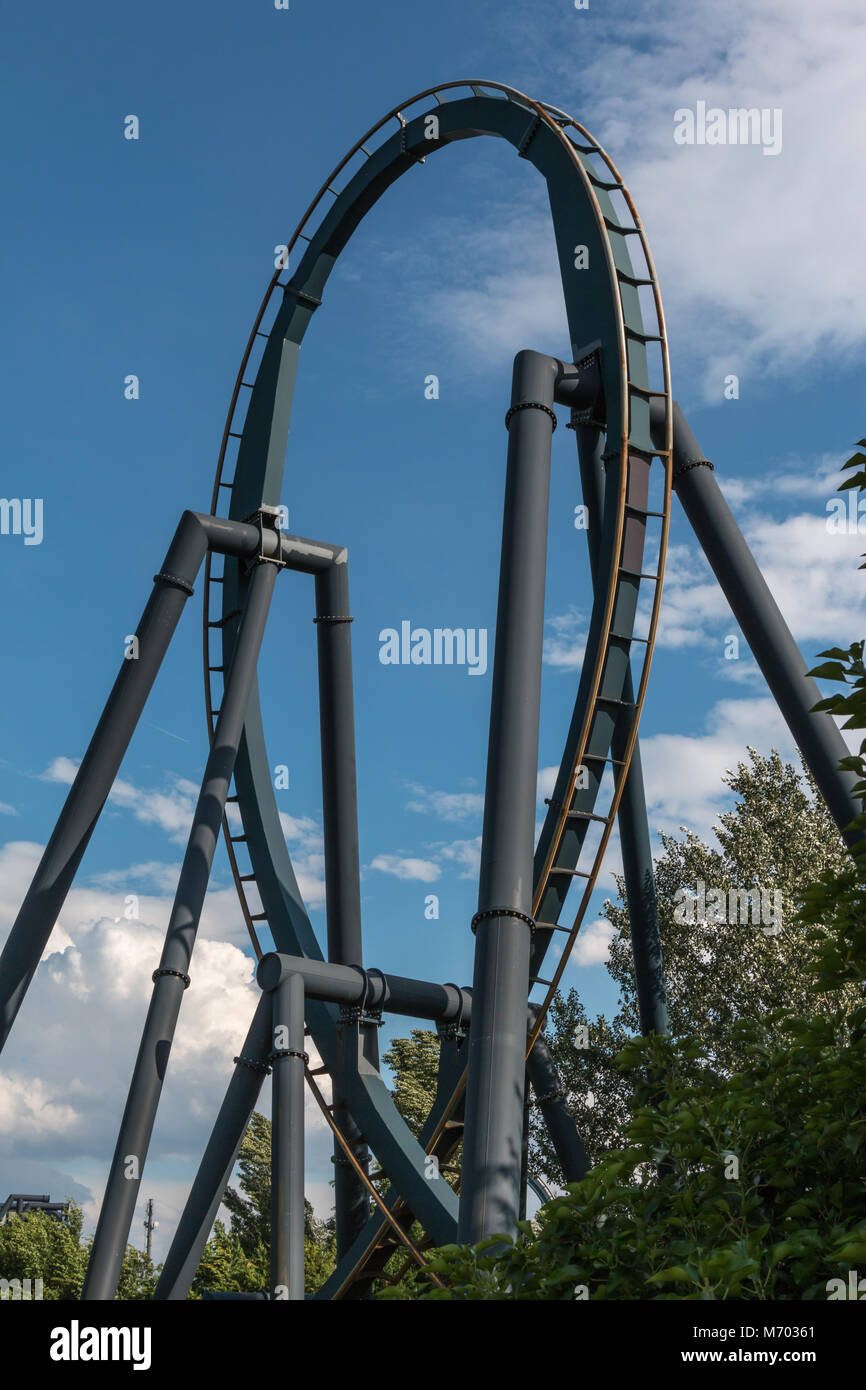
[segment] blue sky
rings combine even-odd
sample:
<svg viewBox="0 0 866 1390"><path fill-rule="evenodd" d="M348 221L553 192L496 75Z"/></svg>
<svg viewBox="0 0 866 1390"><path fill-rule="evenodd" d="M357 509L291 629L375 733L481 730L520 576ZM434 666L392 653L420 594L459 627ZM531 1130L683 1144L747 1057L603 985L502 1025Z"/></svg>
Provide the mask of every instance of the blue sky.
<svg viewBox="0 0 866 1390"><path fill-rule="evenodd" d="M861 536L827 532L827 506L850 445L866 431L862 390L866 305L861 249L864 19L857 4L764 3L624 5L440 0L434 8L292 2L288 12L258 3L19 8L8 18L4 81L4 496L44 499L43 543L0 536L6 660L0 747L0 939L14 917L182 508L207 510L225 409L251 321L282 245L330 168L380 114L424 87L464 76L502 80L571 112L605 143L637 200L653 248L668 318L674 387L806 655L862 633ZM510 361L521 346L564 355L568 340L541 180L509 148L489 139L456 146L408 173L367 218L340 259L302 352L284 493L292 529L350 548L365 928L369 964L437 979L469 980L490 681L457 668L382 666L377 634L400 623L489 629L492 653ZM51 946L6 1051L0 1081L0 1188L74 1193L94 1218L205 752L198 597L191 601ZM744 645L738 661L724 661L724 639L738 630L676 512L661 631L641 733L653 829L709 832L724 799L721 776L751 744L793 751ZM141 1198L156 1196L164 1250L255 998L245 938L223 857L218 860ZM273 761L291 769L280 803L315 923L323 922L312 587L300 576L283 576L262 661L263 706ZM589 592L572 435L555 436L539 790L548 793L577 683ZM677 146L673 112L698 103L782 110L783 148ZM592 921L566 974L592 1011L616 1005L604 968L605 931ZM309 1144L310 1192L327 1209L327 1140L314 1128ZM123 399L127 374L140 377L140 400ZM126 115L140 117L140 139L123 139ZM424 898L439 895L440 920L425 920ZM724 378L739 376L739 399L724 399ZM440 377L439 400L424 399L429 373ZM123 917L128 895L138 895L138 921Z"/></svg>

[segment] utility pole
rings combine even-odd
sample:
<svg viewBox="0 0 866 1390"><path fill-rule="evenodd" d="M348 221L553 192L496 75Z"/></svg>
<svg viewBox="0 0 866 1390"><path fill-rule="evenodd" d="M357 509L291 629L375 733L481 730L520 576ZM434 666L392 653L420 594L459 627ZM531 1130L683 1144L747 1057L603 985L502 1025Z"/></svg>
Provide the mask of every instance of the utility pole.
<svg viewBox="0 0 866 1390"><path fill-rule="evenodd" d="M153 1220L153 1198L147 1200L146 1209L146 1218L143 1224L146 1231L146 1245L145 1249L148 1260L150 1261L152 1256L152 1233L158 1227L159 1222Z"/></svg>

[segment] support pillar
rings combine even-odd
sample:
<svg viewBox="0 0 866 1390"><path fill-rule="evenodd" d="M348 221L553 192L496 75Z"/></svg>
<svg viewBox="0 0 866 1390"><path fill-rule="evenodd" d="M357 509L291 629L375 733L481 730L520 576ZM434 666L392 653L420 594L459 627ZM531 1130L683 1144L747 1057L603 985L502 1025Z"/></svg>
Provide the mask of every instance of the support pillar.
<svg viewBox="0 0 866 1390"><path fill-rule="evenodd" d="M301 975L287 973L272 992L272 1089L271 1234L270 1265L272 1300L304 1301L304 1074L305 1070L304 1035L304 983Z"/></svg>
<svg viewBox="0 0 866 1390"><path fill-rule="evenodd" d="M363 967L356 762L349 593L347 552L336 552L332 563L316 573L315 581L325 861L328 961L339 964ZM335 1172L335 1216L338 1260L350 1248L369 1219L369 1196L364 1184L335 1139L333 1157ZM334 1119L364 1171L369 1171L370 1152L345 1104L347 1067L353 1065L354 1025L343 1024L339 1029L337 1065L334 1076ZM364 1027L364 1054L373 1065L378 1066L378 1039L375 1027Z"/></svg>
<svg viewBox="0 0 866 1390"><path fill-rule="evenodd" d="M560 363L538 353L523 350L515 359L511 408L508 413L509 439L482 847L468 1067L459 1240L466 1243L513 1230L519 1211L531 924L542 648L554 390Z"/></svg>

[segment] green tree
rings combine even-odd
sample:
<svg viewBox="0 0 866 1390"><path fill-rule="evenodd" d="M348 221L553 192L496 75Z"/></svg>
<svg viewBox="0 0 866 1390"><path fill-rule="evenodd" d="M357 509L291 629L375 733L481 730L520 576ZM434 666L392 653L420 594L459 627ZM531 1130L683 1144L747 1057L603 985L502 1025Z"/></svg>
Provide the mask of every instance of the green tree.
<svg viewBox="0 0 866 1390"><path fill-rule="evenodd" d="M250 1253L246 1252L239 1237L227 1231L223 1222L218 1220L215 1224L214 1232L206 1245L191 1288L191 1297L198 1298L205 1289L223 1292L259 1292L267 1289L269 1281L268 1249L260 1244Z"/></svg>
<svg viewBox="0 0 866 1390"><path fill-rule="evenodd" d="M238 1158L239 1186L227 1188L222 1201L231 1216L229 1230L219 1220L204 1251L191 1288L191 1297L200 1297L204 1289L226 1292L259 1292L269 1288L271 1169L271 1123L264 1115L254 1111L240 1148ZM336 1246L333 1220L321 1221L316 1218L311 1204L305 1200L305 1291L315 1293L331 1274L336 1262Z"/></svg>
<svg viewBox="0 0 866 1390"><path fill-rule="evenodd" d="M67 1222L61 1222L45 1212L35 1210L19 1216L10 1214L0 1227L0 1277L10 1280L42 1279L43 1298L47 1300L73 1299L79 1296L86 1266L86 1248L81 1244L82 1213L77 1204L70 1202Z"/></svg>
<svg viewBox="0 0 866 1390"><path fill-rule="evenodd" d="M90 1255L92 1240L83 1242L81 1238L83 1215L77 1204L70 1199L66 1221L62 1222L44 1212L36 1210L19 1215L9 1215L0 1227L0 1278L41 1280L44 1300L79 1299ZM142 1252L128 1245L123 1256L117 1294L119 1300L138 1300L152 1297L159 1271Z"/></svg>
<svg viewBox="0 0 866 1390"><path fill-rule="evenodd" d="M662 835L662 852L655 865L660 928L671 1034L701 1038L710 1066L727 1075L746 1061L745 1043L735 1026L740 1019L766 1017L780 1005L803 1016L812 1012L825 1016L837 1006L804 969L817 948L795 918L809 884L824 870L839 872L846 858L843 842L807 772L784 763L776 751L764 758L750 747L747 760L724 778L736 798L733 807L719 816L714 847L686 829L682 837ZM591 1021L573 988L558 997L552 1005L546 1034L581 1134L593 1160L622 1143L632 1112L632 1082L614 1063L619 1052L640 1029L627 910L621 880L619 901L605 903L605 913L614 928L607 968L619 991L619 1010L610 1021L603 1014ZM733 900L749 921L714 922L711 911L690 920L685 910L700 884L725 894L763 890L765 907L779 908L779 922L760 921L760 898ZM554 1182L562 1179L550 1142L537 1117L533 1117L532 1165ZM576 1047L576 1028L588 1025L589 1047Z"/></svg>
<svg viewBox="0 0 866 1390"><path fill-rule="evenodd" d="M392 1041L382 1060L393 1072L395 1083L392 1093L396 1107L414 1134L418 1135L430 1111L436 1091L439 1054L439 1037L433 1030L412 1029L410 1038L397 1038Z"/></svg>
<svg viewBox="0 0 866 1390"><path fill-rule="evenodd" d="M228 1186L222 1202L230 1214L230 1230L247 1256L252 1256L261 1248L268 1251L270 1236L271 1145L271 1125L269 1120L259 1112L253 1112L238 1154L239 1190Z"/></svg>

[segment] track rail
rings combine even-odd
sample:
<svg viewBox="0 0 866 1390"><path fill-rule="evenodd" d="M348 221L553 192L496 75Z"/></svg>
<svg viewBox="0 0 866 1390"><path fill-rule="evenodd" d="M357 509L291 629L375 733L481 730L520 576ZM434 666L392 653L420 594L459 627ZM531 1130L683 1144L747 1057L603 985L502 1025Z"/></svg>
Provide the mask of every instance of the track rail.
<svg viewBox="0 0 866 1390"><path fill-rule="evenodd" d="M297 286L288 274L295 248L313 246L331 211L358 170L353 170L343 189L336 186L354 160L362 167L383 148L395 121L407 165L424 159L406 146L407 119L424 113L411 110L433 98L433 112L450 105L460 92L511 103L530 117L517 154L528 158L541 129L554 136L591 208L605 260L604 271L615 328L608 363L606 418L594 421L607 435L608 482L602 522L604 538L589 642L565 755L537 850L533 910L536 921L531 984L546 991L528 1041L528 1052L539 1035L592 897L614 826L638 732L658 623L670 518L673 424L668 346L659 287L649 245L633 199L612 160L586 129L563 112L498 83L471 80L432 87L392 110L365 133L328 176L306 210L263 296L235 381L221 442L211 504L212 513L226 515L240 474L230 446L233 439L243 443L257 365L257 348L270 344L273 310L290 295L301 307L316 308L320 300ZM225 603L225 573L216 575L209 555L205 572L203 630L206 717L211 739L219 704L218 679L226 667L233 611ZM259 925L269 918L249 895L257 881L255 869L242 866L237 848L248 836L235 833L228 811L222 823L231 870L255 955L260 958ZM447 1161L459 1143L462 1129L459 1116L465 1085L465 1073L431 1123L425 1151ZM407 1202L398 1195L377 1228L373 1220L363 1254L332 1295L342 1298L373 1264L401 1211L408 1212ZM642 584L653 586L646 638L636 638L633 630ZM649 433L649 405L656 398L664 402L664 445L655 449ZM635 644L643 648L633 701L626 703L621 695ZM660 521L654 569L645 569L645 543L649 519ZM582 885L571 926L558 921L573 884ZM561 937L559 958L549 979L539 973L549 946ZM654 511L649 505L652 468L663 470L662 499ZM662 378L651 386L646 359L649 345L657 345ZM612 772L610 789L601 811L595 807L606 769ZM609 754L615 727L626 750L618 763ZM590 825L602 827L596 849L583 853ZM629 248L639 245L646 269L633 267ZM213 660L211 635L222 636L221 659ZM212 599L223 590L219 617L214 617ZM384 1205L367 1177L363 1177L376 1204ZM580 325L572 324L572 339L580 342ZM620 199L619 216L611 198Z"/></svg>

